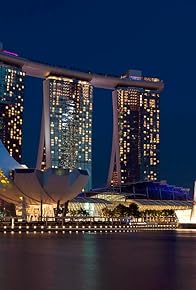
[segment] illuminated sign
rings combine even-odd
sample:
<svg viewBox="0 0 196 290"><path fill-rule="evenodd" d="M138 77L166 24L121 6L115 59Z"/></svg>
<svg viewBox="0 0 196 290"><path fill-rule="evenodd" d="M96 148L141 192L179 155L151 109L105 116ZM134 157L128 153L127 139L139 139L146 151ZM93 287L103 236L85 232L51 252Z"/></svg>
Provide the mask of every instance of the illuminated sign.
<svg viewBox="0 0 196 290"><path fill-rule="evenodd" d="M19 55L17 54L16 53L5 50L3 50L3 53L13 56L17 57Z"/></svg>

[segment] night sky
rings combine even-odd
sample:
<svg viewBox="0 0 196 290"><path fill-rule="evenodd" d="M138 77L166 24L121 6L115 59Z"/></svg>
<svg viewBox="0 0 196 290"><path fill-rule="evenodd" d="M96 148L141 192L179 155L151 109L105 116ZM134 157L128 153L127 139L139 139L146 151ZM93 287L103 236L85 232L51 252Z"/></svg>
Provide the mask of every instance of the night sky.
<svg viewBox="0 0 196 290"><path fill-rule="evenodd" d="M165 84L165 89L161 96L161 179L166 180L170 183L182 186L192 186L193 182L196 177L196 132L195 128L196 118L196 92L195 88L196 80L196 19L195 15L196 5L193 0L167 0L163 1L147 0L136 1L128 0L77 0L73 1L63 0L17 0L9 0L0 2L0 41L4 43L4 48L17 52L21 56L48 63L98 72L120 74L129 69L141 69L146 76L156 76L162 78ZM110 153L112 131L111 92L96 89L94 98L93 137L94 186L103 185L107 175ZM24 157L23 162L30 166L35 166L35 158L37 150L39 136L38 135L41 117L42 91L42 84L40 80L29 78L26 82L24 141L23 149Z"/></svg>

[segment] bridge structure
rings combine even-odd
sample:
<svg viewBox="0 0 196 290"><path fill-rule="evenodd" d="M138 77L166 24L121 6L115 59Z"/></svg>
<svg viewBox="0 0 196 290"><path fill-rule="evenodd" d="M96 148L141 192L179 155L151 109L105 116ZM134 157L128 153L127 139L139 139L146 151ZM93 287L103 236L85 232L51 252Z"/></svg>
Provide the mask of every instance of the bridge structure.
<svg viewBox="0 0 196 290"><path fill-rule="evenodd" d="M148 78L131 80L115 76L95 73L78 71L65 68L42 63L25 58L20 57L16 54L1 51L0 54L0 62L6 63L6 64L14 66L21 67L23 72L28 76L44 79L50 76L62 77L75 79L89 82L96 88L100 88L113 90L117 87L130 87L143 88L151 90L159 91L163 90L164 86L164 82L156 78Z"/></svg>

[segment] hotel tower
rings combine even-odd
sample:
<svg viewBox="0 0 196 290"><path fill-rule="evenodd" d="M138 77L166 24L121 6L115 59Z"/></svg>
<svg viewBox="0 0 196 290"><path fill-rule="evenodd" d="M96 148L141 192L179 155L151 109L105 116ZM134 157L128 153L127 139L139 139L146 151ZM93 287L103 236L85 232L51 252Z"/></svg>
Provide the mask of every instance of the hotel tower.
<svg viewBox="0 0 196 290"><path fill-rule="evenodd" d="M29 76L43 80L43 103L40 139L36 169L55 168L62 168L71 171L75 168L88 171L90 178L84 190L92 189L92 122L93 88L101 88L111 90L113 101L113 138L111 159L108 177L108 184L123 184L136 181L150 180L155 181L159 179L159 128L160 124L159 115L159 94L165 86L159 78L143 77L140 71L131 70L121 77L89 72L76 71L37 62L21 57L15 53L4 50L0 43L0 138L9 152L17 161L21 162L24 86L24 78Z"/></svg>
<svg viewBox="0 0 196 290"><path fill-rule="evenodd" d="M9 152L11 156L13 156L16 160L20 162L21 160L22 136L23 112L24 88L24 80L25 74L20 68L2 63L0 63L0 139L3 143Z"/></svg>
<svg viewBox="0 0 196 290"><path fill-rule="evenodd" d="M43 82L43 105L42 124L38 157L37 164L37 168L42 169L50 167L55 168L62 168L72 170L76 168L89 171L90 179L84 190L89 190L92 186L92 112L93 92L93 88L89 82L77 80L69 78L50 76Z"/></svg>
<svg viewBox="0 0 196 290"><path fill-rule="evenodd" d="M111 159L108 178L108 184L114 185L140 181L155 181L159 179L159 153L160 139L159 135L160 131L159 91L151 89L134 87L118 87L112 92L113 108L113 138ZM131 70L121 77L125 79L147 82L153 82L157 83L161 81L156 78L151 78L143 77L140 71Z"/></svg>

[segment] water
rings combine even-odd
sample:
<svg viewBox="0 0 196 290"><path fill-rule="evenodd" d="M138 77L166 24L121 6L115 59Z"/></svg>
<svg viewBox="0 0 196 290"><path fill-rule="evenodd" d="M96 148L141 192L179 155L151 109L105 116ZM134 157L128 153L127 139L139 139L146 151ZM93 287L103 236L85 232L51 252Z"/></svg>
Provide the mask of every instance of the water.
<svg viewBox="0 0 196 290"><path fill-rule="evenodd" d="M111 234L94 234L88 235L76 234L61 236L48 235L46 236L4 235L0 234L0 290L50 290L54 289L61 290L136 290L144 289L155 290L191 290L196 289L196 233L165 232L154 232Z"/></svg>

